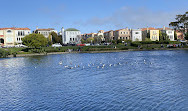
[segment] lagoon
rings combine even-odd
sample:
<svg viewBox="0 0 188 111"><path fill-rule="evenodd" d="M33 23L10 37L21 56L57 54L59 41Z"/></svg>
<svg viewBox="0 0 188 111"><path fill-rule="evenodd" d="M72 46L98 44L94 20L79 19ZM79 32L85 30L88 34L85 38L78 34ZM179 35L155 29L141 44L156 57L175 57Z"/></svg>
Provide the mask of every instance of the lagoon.
<svg viewBox="0 0 188 111"><path fill-rule="evenodd" d="M38 56L29 57L7 58L0 59L0 110L5 111L25 111L29 110L33 111L37 110L42 111L57 111L61 110L66 111L138 111L188 111L188 52L187 50L176 50L170 51L164 50L166 51L136 51L124 52L102 53L56 54L58 55Z"/></svg>

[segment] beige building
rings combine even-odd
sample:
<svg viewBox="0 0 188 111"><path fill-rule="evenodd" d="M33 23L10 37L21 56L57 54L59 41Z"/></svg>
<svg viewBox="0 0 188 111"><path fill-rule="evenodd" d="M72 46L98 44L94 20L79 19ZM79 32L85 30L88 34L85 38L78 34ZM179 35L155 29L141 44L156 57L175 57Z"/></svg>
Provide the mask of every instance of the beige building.
<svg viewBox="0 0 188 111"><path fill-rule="evenodd" d="M142 28L142 37L144 41L146 38L150 38L151 41L159 41L159 30L151 27L149 28Z"/></svg>
<svg viewBox="0 0 188 111"><path fill-rule="evenodd" d="M31 32L29 28L18 28L12 27L14 28L0 28L0 45L3 46L13 46L17 44L21 44L22 42L22 40L21 39L27 35L29 35Z"/></svg>
<svg viewBox="0 0 188 111"><path fill-rule="evenodd" d="M47 39L52 31L53 32L57 33L57 31L56 30L52 28L42 29L38 29L38 26L35 31L33 32L37 34L41 34L44 35Z"/></svg>
<svg viewBox="0 0 188 111"><path fill-rule="evenodd" d="M109 30L111 31L104 32L104 38L106 42L113 41L111 40L115 40L114 35L114 31L113 30Z"/></svg>
<svg viewBox="0 0 188 111"><path fill-rule="evenodd" d="M122 40L130 40L130 36L131 34L129 29L127 27L126 29L122 29L116 30L114 32L114 36L115 40L121 39Z"/></svg>

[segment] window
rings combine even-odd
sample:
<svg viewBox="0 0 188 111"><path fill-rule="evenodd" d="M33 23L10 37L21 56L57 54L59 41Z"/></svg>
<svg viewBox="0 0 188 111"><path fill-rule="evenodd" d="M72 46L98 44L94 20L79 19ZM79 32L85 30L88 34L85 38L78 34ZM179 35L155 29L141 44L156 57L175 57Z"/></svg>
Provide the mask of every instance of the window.
<svg viewBox="0 0 188 111"><path fill-rule="evenodd" d="M70 38L70 41L72 41L72 38Z"/></svg>
<svg viewBox="0 0 188 111"><path fill-rule="evenodd" d="M134 34L139 34L139 32L137 32Z"/></svg>
<svg viewBox="0 0 188 111"><path fill-rule="evenodd" d="M7 33L11 33L13 31L9 30L8 29Z"/></svg>
<svg viewBox="0 0 188 111"><path fill-rule="evenodd" d="M74 37L73 40L74 42Z"/></svg>
<svg viewBox="0 0 188 111"><path fill-rule="evenodd" d="M20 31L18 31L18 36L20 36Z"/></svg>

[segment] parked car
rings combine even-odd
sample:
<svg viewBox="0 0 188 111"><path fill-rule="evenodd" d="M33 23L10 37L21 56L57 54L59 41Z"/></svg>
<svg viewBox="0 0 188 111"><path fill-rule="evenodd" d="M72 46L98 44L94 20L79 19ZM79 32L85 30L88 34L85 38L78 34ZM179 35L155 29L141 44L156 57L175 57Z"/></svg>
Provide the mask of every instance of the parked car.
<svg viewBox="0 0 188 111"><path fill-rule="evenodd" d="M85 46L90 46L91 44L90 43L86 43Z"/></svg>
<svg viewBox="0 0 188 111"><path fill-rule="evenodd" d="M21 44L17 44L19 45L15 45L15 47L26 47L28 46Z"/></svg>
<svg viewBox="0 0 188 111"><path fill-rule="evenodd" d="M54 43L56 44L52 44L52 47L61 47L63 46L59 43Z"/></svg>

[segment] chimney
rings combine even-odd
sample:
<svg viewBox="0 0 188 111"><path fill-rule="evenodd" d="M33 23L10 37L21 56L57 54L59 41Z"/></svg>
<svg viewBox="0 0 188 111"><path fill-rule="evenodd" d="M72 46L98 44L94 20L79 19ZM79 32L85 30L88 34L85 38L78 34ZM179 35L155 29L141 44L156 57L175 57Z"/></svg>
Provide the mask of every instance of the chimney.
<svg viewBox="0 0 188 111"><path fill-rule="evenodd" d="M163 26L163 30L165 30L165 26Z"/></svg>

